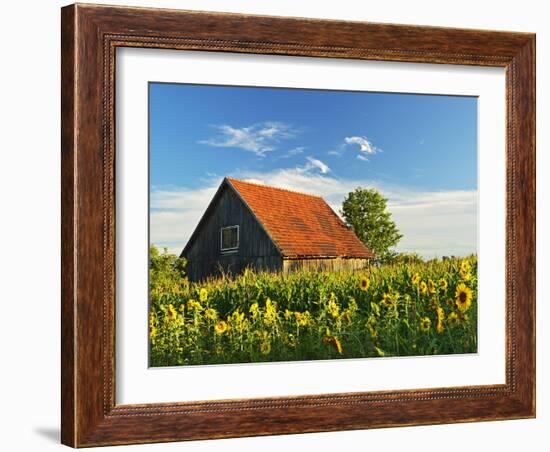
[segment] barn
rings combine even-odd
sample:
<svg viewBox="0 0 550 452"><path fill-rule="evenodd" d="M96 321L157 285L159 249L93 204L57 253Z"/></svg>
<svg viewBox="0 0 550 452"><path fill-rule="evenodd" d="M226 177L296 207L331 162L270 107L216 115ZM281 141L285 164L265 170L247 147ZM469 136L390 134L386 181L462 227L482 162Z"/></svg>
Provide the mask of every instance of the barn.
<svg viewBox="0 0 550 452"><path fill-rule="evenodd" d="M199 281L222 272L236 274L248 267L257 271L288 272L303 268L319 270L357 270L365 268L374 255L356 236L321 197L225 177L181 254L187 261L187 273L190 281Z"/></svg>

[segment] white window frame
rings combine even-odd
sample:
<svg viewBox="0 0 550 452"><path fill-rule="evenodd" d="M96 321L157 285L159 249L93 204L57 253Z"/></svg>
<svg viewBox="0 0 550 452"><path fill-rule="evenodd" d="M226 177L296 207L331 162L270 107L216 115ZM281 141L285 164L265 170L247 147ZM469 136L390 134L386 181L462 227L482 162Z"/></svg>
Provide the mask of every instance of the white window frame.
<svg viewBox="0 0 550 452"><path fill-rule="evenodd" d="M226 253L235 252L238 250L240 242L240 230L239 225L231 225L233 226L228 226L220 228L220 248L222 253ZM228 248L224 248L223 245L223 231L226 229L233 229L231 228L236 228L237 232L237 245L234 247Z"/></svg>

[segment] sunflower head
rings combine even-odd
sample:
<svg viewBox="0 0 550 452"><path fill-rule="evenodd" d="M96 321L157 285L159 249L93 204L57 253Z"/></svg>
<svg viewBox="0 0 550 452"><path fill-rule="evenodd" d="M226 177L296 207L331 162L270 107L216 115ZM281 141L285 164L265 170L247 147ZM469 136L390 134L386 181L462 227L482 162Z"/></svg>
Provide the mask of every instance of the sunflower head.
<svg viewBox="0 0 550 452"><path fill-rule="evenodd" d="M428 290L430 294L435 294L436 292L436 286L433 280L432 279L428 279Z"/></svg>
<svg viewBox="0 0 550 452"><path fill-rule="evenodd" d="M217 322L214 328L216 333L221 335L221 334L225 333L228 329L228 325L226 321L222 320L221 320Z"/></svg>
<svg viewBox="0 0 550 452"><path fill-rule="evenodd" d="M457 285L455 293L455 302L460 311L465 312L470 308L472 301L472 290L463 283Z"/></svg>
<svg viewBox="0 0 550 452"><path fill-rule="evenodd" d="M362 276L360 279L359 284L360 289L364 291L367 291L370 285L370 281L366 276Z"/></svg>
<svg viewBox="0 0 550 452"><path fill-rule="evenodd" d="M258 317L259 313L259 306L257 302L254 302L249 308L249 313L252 319L256 319Z"/></svg>
<svg viewBox="0 0 550 452"><path fill-rule="evenodd" d="M460 265L459 273L462 280L467 281L471 280L471 272L470 274L471 269L471 265L469 261L467 260L463 260Z"/></svg>
<svg viewBox="0 0 550 452"><path fill-rule="evenodd" d="M391 294L389 293L384 293L383 297L382 298L381 303L386 306L389 307L393 305L393 299Z"/></svg>
<svg viewBox="0 0 550 452"><path fill-rule="evenodd" d="M207 308L204 314L207 319L212 320L216 320L217 318L217 312L216 310L212 308Z"/></svg>
<svg viewBox="0 0 550 452"><path fill-rule="evenodd" d="M456 312L452 311L448 316L447 321L448 324L453 326L457 324L459 322L459 318Z"/></svg>
<svg viewBox="0 0 550 452"><path fill-rule="evenodd" d="M312 322L312 318L310 312L307 310L303 312L298 312L297 310L294 314L296 323L298 326L305 327L311 324Z"/></svg>
<svg viewBox="0 0 550 452"><path fill-rule="evenodd" d="M346 322L349 324L351 324L352 323L351 314L349 309L347 309L343 311L340 317L341 320Z"/></svg>
<svg viewBox="0 0 550 452"><path fill-rule="evenodd" d="M431 320L427 317L423 317L425 318L422 318L420 323L420 327L422 331L427 332L430 330L431 324Z"/></svg>
<svg viewBox="0 0 550 452"><path fill-rule="evenodd" d="M426 282L422 281L421 281L419 285L419 289L422 294L426 294L428 289Z"/></svg>
<svg viewBox="0 0 550 452"><path fill-rule="evenodd" d="M187 301L187 309L190 311L194 311L201 312L203 308L201 304L198 301L191 299Z"/></svg>
<svg viewBox="0 0 550 452"><path fill-rule="evenodd" d="M202 303L206 302L208 298L208 292L206 288L201 288L199 292L199 298Z"/></svg>
<svg viewBox="0 0 550 452"><path fill-rule="evenodd" d="M337 337L329 334L326 334L323 338L323 343L326 345L332 345L340 355L343 353L343 349L341 343Z"/></svg>
<svg viewBox="0 0 550 452"><path fill-rule="evenodd" d="M442 291L446 291L448 287L448 283L445 278L440 278L438 284L439 282L439 287Z"/></svg>
<svg viewBox="0 0 550 452"><path fill-rule="evenodd" d="M460 273L460 276L463 281L470 281L471 277L471 275L469 271L464 271L461 269L459 273Z"/></svg>
<svg viewBox="0 0 550 452"><path fill-rule="evenodd" d="M175 320L177 317L177 312L173 305L171 304L169 304L166 312L167 314L167 318L170 320Z"/></svg>
<svg viewBox="0 0 550 452"><path fill-rule="evenodd" d="M440 334L442 333L444 329L443 324L443 320L445 319L445 315L443 309L444 308L438 307L437 310L437 315L438 319L437 328L438 333Z"/></svg>
<svg viewBox="0 0 550 452"><path fill-rule="evenodd" d="M412 284L416 286L417 285L420 283L420 278L421 280L419 273L415 273L411 278L411 280Z"/></svg>
<svg viewBox="0 0 550 452"><path fill-rule="evenodd" d="M284 336L284 341L287 346L291 348L294 348L296 345L296 340L295 336L291 333L288 334Z"/></svg>
<svg viewBox="0 0 550 452"><path fill-rule="evenodd" d="M260 352L265 355L269 354L271 350L271 344L269 341L265 341L261 343L260 348Z"/></svg>

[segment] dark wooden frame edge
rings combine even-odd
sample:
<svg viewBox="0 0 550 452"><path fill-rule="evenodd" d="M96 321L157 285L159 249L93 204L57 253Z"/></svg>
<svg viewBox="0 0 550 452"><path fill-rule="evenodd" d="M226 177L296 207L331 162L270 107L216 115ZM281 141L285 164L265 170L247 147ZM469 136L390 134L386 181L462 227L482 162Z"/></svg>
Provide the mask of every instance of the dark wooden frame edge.
<svg viewBox="0 0 550 452"><path fill-rule="evenodd" d="M61 426L62 443L75 447L341 430L535 417L535 34L229 14L77 4L62 8L62 108L61 115L62 205ZM114 319L115 267L114 81L115 49L124 46L269 54L505 67L506 73L507 142L506 155L506 384L499 385L255 399L116 406L115 401Z"/></svg>

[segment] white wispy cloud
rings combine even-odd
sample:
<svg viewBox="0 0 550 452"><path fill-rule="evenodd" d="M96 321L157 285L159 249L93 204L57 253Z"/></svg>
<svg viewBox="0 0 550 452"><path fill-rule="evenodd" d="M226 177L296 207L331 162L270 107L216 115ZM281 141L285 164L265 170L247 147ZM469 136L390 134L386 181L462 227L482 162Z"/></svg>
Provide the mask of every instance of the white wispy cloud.
<svg viewBox="0 0 550 452"><path fill-rule="evenodd" d="M390 186L373 181L361 180L339 179L323 172L317 166L305 171L306 166L278 169L267 172L249 172L236 174L233 176L249 181L313 194L322 196L338 214L344 197L358 187L375 188L389 199L388 208L398 227L404 236L397 248L400 251L417 252L426 257L449 255L465 255L476 251L477 231L477 190L429 191L420 191L398 185ZM174 188L151 192L151 241L159 246L167 246L171 252L179 254L192 233L223 178L213 176L201 189Z"/></svg>
<svg viewBox="0 0 550 452"><path fill-rule="evenodd" d="M303 146L299 146L289 150L284 154L280 157L283 158L287 158L291 157L296 156L303 153L306 148Z"/></svg>
<svg viewBox="0 0 550 452"><path fill-rule="evenodd" d="M292 138L296 132L290 125L282 122L268 121L244 127L236 127L226 124L213 126L220 132L217 136L199 141L200 144L226 148L236 148L255 153L257 156L265 156L266 153L274 151L278 142L285 139Z"/></svg>
<svg viewBox="0 0 550 452"><path fill-rule="evenodd" d="M317 169L323 174L330 172L330 169L327 164L315 158L309 156L307 157L308 163L302 168L306 171L308 171L313 169Z"/></svg>
<svg viewBox="0 0 550 452"><path fill-rule="evenodd" d="M373 145L371 141L367 137L357 136L353 136L349 137L345 137L344 141L347 145L351 145L355 144L359 145L360 151L367 154L375 154L381 151L380 149Z"/></svg>
<svg viewBox="0 0 550 452"><path fill-rule="evenodd" d="M348 147L350 147L354 145L358 145L357 151L359 152L356 157L358 159L362 161L370 161L365 155L372 155L383 151L374 145L367 137L363 136L348 136L350 137L345 137L343 141L337 146L327 152L327 155L342 156Z"/></svg>

